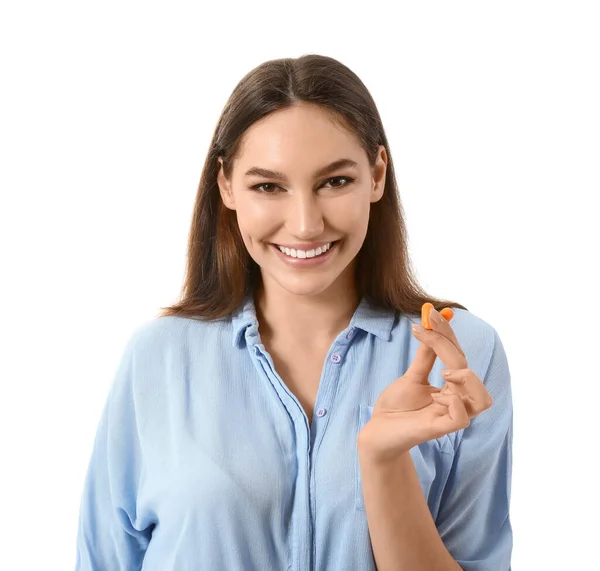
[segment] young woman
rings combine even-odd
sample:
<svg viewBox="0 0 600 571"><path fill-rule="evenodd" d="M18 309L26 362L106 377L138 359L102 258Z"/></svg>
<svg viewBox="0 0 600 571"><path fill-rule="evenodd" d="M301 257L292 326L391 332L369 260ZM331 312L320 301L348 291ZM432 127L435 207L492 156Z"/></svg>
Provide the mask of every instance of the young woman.
<svg viewBox="0 0 600 571"><path fill-rule="evenodd" d="M409 261L406 230L388 142L376 106L364 84L350 69L330 57L308 55L266 62L248 73L235 88L218 122L200 180L190 235L186 279L180 301L137 328L126 346L99 425L82 496L77 543L77 570L212 571L389 571L510 569L512 534L509 513L512 455L512 403L508 362L497 330L456 302L430 297L418 286ZM415 332L425 303L445 313L431 312L431 324Z"/></svg>

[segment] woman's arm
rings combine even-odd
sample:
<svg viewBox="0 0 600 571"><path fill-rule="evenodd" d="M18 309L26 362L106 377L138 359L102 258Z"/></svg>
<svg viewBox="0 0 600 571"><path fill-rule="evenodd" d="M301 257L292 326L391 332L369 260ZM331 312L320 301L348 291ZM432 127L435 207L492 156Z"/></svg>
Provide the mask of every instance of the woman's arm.
<svg viewBox="0 0 600 571"><path fill-rule="evenodd" d="M493 400L492 406L472 419L469 426L457 433L453 463L440 501L440 505L435 523L432 518L410 454L406 453L384 464L374 461L366 443L358 443L365 505L375 560L379 571L463 569L467 571L511 571L512 531L509 515L510 493L512 470L512 437L513 415L510 374L504 348L497 333L494 329L494 344L490 361L483 381Z"/></svg>
<svg viewBox="0 0 600 571"><path fill-rule="evenodd" d="M98 426L81 499L77 540L76 564L75 571L89 571L103 569L114 571L133 571L141 569L145 552L150 540L151 530L141 528L136 512L136 501L142 466L142 458L137 429L133 385L134 352L133 339L130 339L122 357Z"/></svg>
<svg viewBox="0 0 600 571"><path fill-rule="evenodd" d="M483 380L494 402L492 407L471 420L471 424L463 432L457 446L451 470L442 495L436 526L446 546L465 571L479 571L488 569L496 571L510 571L513 539L509 513L512 471L513 410L510 372L504 348L498 333L494 330L495 343L490 363Z"/></svg>
<svg viewBox="0 0 600 571"><path fill-rule="evenodd" d="M368 450L358 447L365 507L374 556L378 571L455 571L461 569L447 550L435 526L419 481L410 453L406 452L391 462L383 464L374 462L369 456Z"/></svg>
<svg viewBox="0 0 600 571"><path fill-rule="evenodd" d="M443 492L437 517L433 521L410 454L406 453L385 464L374 462L366 444L362 446L359 441L359 453L364 499L371 540L378 571L426 570L511 571L512 532L509 515L510 493L512 470L512 438L513 416L510 375L506 355L500 338L494 329L494 345L490 362L483 381L493 400L492 406L471 420L470 425L457 435L456 448L452 466Z"/></svg>

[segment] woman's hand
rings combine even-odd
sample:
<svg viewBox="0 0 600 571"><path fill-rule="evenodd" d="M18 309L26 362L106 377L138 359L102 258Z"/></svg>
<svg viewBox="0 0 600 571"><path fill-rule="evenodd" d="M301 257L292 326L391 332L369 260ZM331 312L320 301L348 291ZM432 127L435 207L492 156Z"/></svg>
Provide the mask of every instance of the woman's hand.
<svg viewBox="0 0 600 571"><path fill-rule="evenodd" d="M482 381L468 366L467 360L450 324L432 307L430 315L431 330L413 326L413 335L421 341L414 359L405 373L385 388L376 401L371 418L361 430L358 441L360 448L378 460L384 461L394 458L421 443L467 427L471 419L492 406L492 399ZM442 389L431 386L428 378L437 356L441 359L451 373Z"/></svg>

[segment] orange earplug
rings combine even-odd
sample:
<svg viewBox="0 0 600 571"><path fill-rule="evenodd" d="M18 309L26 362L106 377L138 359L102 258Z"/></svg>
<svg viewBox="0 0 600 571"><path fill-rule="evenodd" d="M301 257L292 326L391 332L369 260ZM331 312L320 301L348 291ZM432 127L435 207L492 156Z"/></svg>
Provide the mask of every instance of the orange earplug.
<svg viewBox="0 0 600 571"><path fill-rule="evenodd" d="M434 305L429 302L423 304L422 309L422 314L421 318L422 326L427 329L431 330L432 329L430 321L430 312ZM439 313L449 322L452 318L454 314L453 310L450 308L443 308Z"/></svg>
<svg viewBox="0 0 600 571"><path fill-rule="evenodd" d="M454 311L450 308L444 308L440 311L440 315L441 315L449 322L452 318L454 315Z"/></svg>

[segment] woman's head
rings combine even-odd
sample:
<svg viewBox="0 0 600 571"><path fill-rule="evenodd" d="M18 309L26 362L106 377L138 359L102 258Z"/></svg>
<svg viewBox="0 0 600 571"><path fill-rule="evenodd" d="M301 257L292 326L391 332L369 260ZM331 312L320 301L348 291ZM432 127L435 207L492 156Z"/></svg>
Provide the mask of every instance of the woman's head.
<svg viewBox="0 0 600 571"><path fill-rule="evenodd" d="M267 61L249 72L234 89L220 117L204 165L192 217L185 282L179 303L163 309L162 314L213 319L229 315L264 279L301 294L319 293L330 287L355 287L358 294L375 304L418 315L422 304L429 300L437 309L446 306L466 308L455 302L435 299L423 292L416 281L409 260L406 228L396 185L392 158L377 107L364 84L349 68L333 58L317 55ZM339 251L332 251L329 260L318 268L293 269L280 259L270 244L338 241ZM351 159L357 166L346 166L316 177L316 171L338 159ZM281 172L287 180L278 180L272 176L245 175L248 170L256 167Z"/></svg>
<svg viewBox="0 0 600 571"><path fill-rule="evenodd" d="M328 290L329 295L337 295L352 292L355 286L354 268L356 257L363 245L367 232L371 204L381 199L384 190L387 155L381 144L373 167L361 143L341 118L319 105L301 101L271 113L251 125L243 136L236 157L231 161L228 180L219 157L218 183L224 205L235 212L242 240L252 259L260 268L262 281L300 295L315 295ZM315 245L332 243L331 249L320 264L289 263L276 246L287 247L293 256L307 252L311 258L322 252Z"/></svg>

